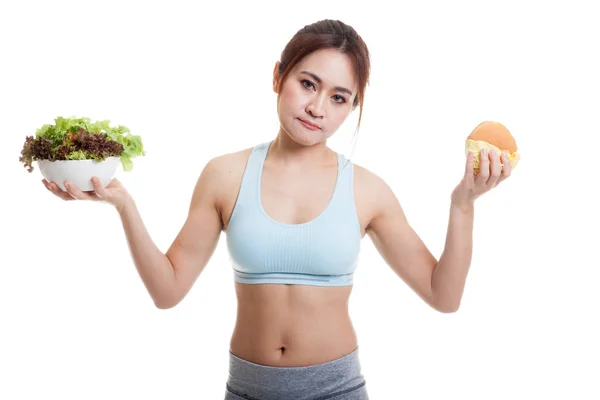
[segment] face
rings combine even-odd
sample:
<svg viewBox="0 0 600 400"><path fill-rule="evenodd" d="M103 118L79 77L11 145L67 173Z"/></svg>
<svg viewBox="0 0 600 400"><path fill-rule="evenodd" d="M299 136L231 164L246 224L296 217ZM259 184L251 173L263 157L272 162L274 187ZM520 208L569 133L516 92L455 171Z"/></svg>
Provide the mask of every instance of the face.
<svg viewBox="0 0 600 400"><path fill-rule="evenodd" d="M324 141L335 133L351 112L353 108L352 104L357 94L357 83L351 61L348 56L334 49L324 49L311 53L297 64L288 76L280 93L277 107L280 121L281 129L296 143L308 146ZM276 63L274 74L274 90L277 91L277 71L280 63Z"/></svg>

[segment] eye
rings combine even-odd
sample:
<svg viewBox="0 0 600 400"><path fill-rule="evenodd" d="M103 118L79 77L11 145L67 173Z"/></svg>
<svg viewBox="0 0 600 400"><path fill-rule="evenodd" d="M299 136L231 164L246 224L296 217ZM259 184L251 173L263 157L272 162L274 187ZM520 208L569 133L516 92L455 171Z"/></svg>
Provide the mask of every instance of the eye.
<svg viewBox="0 0 600 400"><path fill-rule="evenodd" d="M314 89L315 87L315 86L311 81L307 80L302 80L301 83L306 89Z"/></svg>
<svg viewBox="0 0 600 400"><path fill-rule="evenodd" d="M336 102L342 104L346 102L346 100L343 96L339 95L335 95L334 98Z"/></svg>

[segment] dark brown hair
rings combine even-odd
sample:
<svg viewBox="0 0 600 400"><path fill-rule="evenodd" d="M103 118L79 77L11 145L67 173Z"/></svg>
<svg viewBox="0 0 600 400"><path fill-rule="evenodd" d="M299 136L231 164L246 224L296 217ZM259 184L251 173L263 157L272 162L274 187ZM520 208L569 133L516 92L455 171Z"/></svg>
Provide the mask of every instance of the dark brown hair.
<svg viewBox="0 0 600 400"><path fill-rule="evenodd" d="M306 56L313 52L323 49L336 49L350 57L358 84L358 92L353 103L353 107L360 105L359 119L357 129L360 125L363 108L365 90L369 80L370 68L370 62L368 48L362 39L352 27L338 20L325 19L304 27L297 32L288 43L282 52L280 60L278 85L277 92L281 93L282 86L292 69Z"/></svg>

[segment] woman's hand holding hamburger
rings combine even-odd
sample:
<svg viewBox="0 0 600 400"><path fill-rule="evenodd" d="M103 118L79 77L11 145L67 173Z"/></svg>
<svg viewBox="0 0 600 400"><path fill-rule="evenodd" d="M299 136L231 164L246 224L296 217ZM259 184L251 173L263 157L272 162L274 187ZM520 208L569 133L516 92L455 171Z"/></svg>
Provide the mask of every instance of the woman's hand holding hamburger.
<svg viewBox="0 0 600 400"><path fill-rule="evenodd" d="M468 137L466 141L466 162L465 173L462 180L452 193L452 203L462 209L468 209L473 206L475 200L482 195L498 185L509 177L520 159L515 140L507 129L499 123L491 121L487 121L478 125Z"/></svg>

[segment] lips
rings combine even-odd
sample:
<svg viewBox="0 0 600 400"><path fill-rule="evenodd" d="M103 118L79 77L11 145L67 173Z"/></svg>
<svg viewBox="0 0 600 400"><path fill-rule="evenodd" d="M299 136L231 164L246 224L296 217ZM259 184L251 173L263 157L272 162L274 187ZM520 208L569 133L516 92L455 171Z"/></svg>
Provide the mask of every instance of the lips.
<svg viewBox="0 0 600 400"><path fill-rule="evenodd" d="M322 129L319 126L308 121L298 118L300 122L308 128L314 130Z"/></svg>

